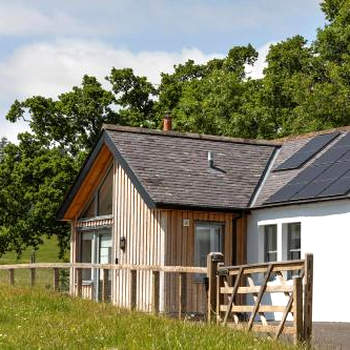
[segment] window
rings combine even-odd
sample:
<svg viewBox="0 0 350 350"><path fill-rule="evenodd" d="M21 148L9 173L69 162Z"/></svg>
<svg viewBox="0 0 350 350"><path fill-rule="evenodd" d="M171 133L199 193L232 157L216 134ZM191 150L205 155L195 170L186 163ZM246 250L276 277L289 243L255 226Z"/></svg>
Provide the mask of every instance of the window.
<svg viewBox="0 0 350 350"><path fill-rule="evenodd" d="M102 182L102 183L98 188L96 192L88 205L79 219L85 219L112 214L112 202L113 180L113 175L112 168L110 168Z"/></svg>
<svg viewBox="0 0 350 350"><path fill-rule="evenodd" d="M264 260L265 262L269 262L276 261L277 259L277 225L268 225L264 226Z"/></svg>
<svg viewBox="0 0 350 350"><path fill-rule="evenodd" d="M287 259L290 260L297 260L301 259L301 227L300 223L288 223L287 226Z"/></svg>
<svg viewBox="0 0 350 350"><path fill-rule="evenodd" d="M99 216L107 215L112 214L112 196L113 180L113 176L112 169L110 169L101 186L99 189L98 194L98 207L97 211Z"/></svg>
<svg viewBox="0 0 350 350"><path fill-rule="evenodd" d="M93 237L92 233L82 233L81 248L81 262L84 263L91 263L92 261L92 241ZM87 281L91 280L91 269L83 269L82 275L83 281Z"/></svg>
<svg viewBox="0 0 350 350"><path fill-rule="evenodd" d="M194 257L195 266L204 267L206 266L207 255L211 252L222 252L222 247L223 233L224 225L219 223L205 222L199 222L195 224L195 243L194 241L195 248L195 259Z"/></svg>

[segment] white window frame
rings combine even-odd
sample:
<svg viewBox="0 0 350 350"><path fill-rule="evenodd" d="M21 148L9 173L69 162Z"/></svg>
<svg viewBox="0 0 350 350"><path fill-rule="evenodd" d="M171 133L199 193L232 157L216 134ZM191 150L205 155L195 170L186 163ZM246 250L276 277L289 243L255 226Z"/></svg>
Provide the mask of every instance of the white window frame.
<svg viewBox="0 0 350 350"><path fill-rule="evenodd" d="M277 225L277 261L288 261L288 224L295 223L300 223L300 255L302 258L302 234L303 228L302 220L298 218L294 218L289 220L270 220L262 221L258 223L258 261L262 263L265 262L265 226L272 225Z"/></svg>

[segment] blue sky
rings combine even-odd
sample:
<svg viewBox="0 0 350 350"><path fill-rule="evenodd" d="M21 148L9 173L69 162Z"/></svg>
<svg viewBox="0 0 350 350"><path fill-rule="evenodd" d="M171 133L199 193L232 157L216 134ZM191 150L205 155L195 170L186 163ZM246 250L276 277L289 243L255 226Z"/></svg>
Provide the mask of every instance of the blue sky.
<svg viewBox="0 0 350 350"><path fill-rule="evenodd" d="M296 34L300 34L311 40L315 39L316 29L324 25L324 18L319 8L319 0L181 0L62 0L58 1L38 0L0 0L0 137L5 136L14 142L17 133L26 127L22 124L12 125L5 120L5 115L13 100L39 94L53 97L79 83L83 73L93 74L102 81L112 66L121 67L131 66L139 74L145 75L155 83L159 83L159 72L164 71L171 71L173 65L192 58L199 62L204 62L213 57L225 55L232 46L251 43L259 50L260 58L255 67L248 69L253 77L261 76L264 65L264 58L270 44L287 38Z"/></svg>

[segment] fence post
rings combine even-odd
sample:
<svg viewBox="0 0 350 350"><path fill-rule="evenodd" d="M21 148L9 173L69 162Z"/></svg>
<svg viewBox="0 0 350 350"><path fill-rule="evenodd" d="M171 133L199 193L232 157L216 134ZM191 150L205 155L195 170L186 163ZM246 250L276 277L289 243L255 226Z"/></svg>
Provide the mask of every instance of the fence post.
<svg viewBox="0 0 350 350"><path fill-rule="evenodd" d="M303 307L302 282L302 278L298 277L294 277L293 280L293 307L294 325L295 329L294 342L296 344L301 341L303 340Z"/></svg>
<svg viewBox="0 0 350 350"><path fill-rule="evenodd" d="M78 297L82 297L82 269L80 268L78 268L76 269L77 273L77 295Z"/></svg>
<svg viewBox="0 0 350 350"><path fill-rule="evenodd" d="M154 314L158 314L159 312L159 271L152 271L152 311Z"/></svg>
<svg viewBox="0 0 350 350"><path fill-rule="evenodd" d="M208 296L207 313L208 322L211 322L214 318L215 315L218 310L216 310L217 306L217 285L216 278L218 263L223 262L223 254L219 252L212 252L207 255L207 266L208 288Z"/></svg>
<svg viewBox="0 0 350 350"><path fill-rule="evenodd" d="M178 309L179 307L178 313L178 317L181 321L182 315L185 311L186 303L186 273L182 273L184 272L180 273L179 274L179 282L178 289L179 287L178 294L178 300L179 304Z"/></svg>
<svg viewBox="0 0 350 350"><path fill-rule="evenodd" d="M107 302L108 298L108 280L109 270L107 269L103 269L103 273L102 290L102 300L103 302Z"/></svg>
<svg viewBox="0 0 350 350"><path fill-rule="evenodd" d="M14 275L14 269L10 269L8 270L9 274L9 284L13 286L15 282Z"/></svg>
<svg viewBox="0 0 350 350"><path fill-rule="evenodd" d="M36 269L34 268L30 268L31 282L31 287L34 287L35 286L36 276Z"/></svg>
<svg viewBox="0 0 350 350"><path fill-rule="evenodd" d="M313 254L305 254L305 263L304 286L304 322L303 337L306 342L310 342L312 334L312 320L313 286Z"/></svg>
<svg viewBox="0 0 350 350"><path fill-rule="evenodd" d="M220 305L224 304L224 294L221 294L220 292L220 288L224 286L224 284L225 276L219 275L217 275L216 278L216 284L217 282L216 289L216 303L217 301L216 310L216 321L218 325L222 320L221 317L220 309ZM223 266L225 264L223 263L218 263L218 265L217 267Z"/></svg>
<svg viewBox="0 0 350 350"><path fill-rule="evenodd" d="M58 291L59 289L59 269L57 268L53 268L53 285L54 291Z"/></svg>
<svg viewBox="0 0 350 350"><path fill-rule="evenodd" d="M137 287L136 270L129 270L129 297L130 309L133 310L136 308L136 293Z"/></svg>

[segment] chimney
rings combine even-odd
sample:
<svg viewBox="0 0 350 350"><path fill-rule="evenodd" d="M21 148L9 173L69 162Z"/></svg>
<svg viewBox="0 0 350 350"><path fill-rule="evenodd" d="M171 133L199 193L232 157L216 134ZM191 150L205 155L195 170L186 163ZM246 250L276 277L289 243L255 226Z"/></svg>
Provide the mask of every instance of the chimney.
<svg viewBox="0 0 350 350"><path fill-rule="evenodd" d="M214 166L214 157L213 152L209 151L208 154L208 164L210 168L213 168Z"/></svg>
<svg viewBox="0 0 350 350"><path fill-rule="evenodd" d="M171 131L172 129L172 117L168 114L166 114L163 120L163 131Z"/></svg>

